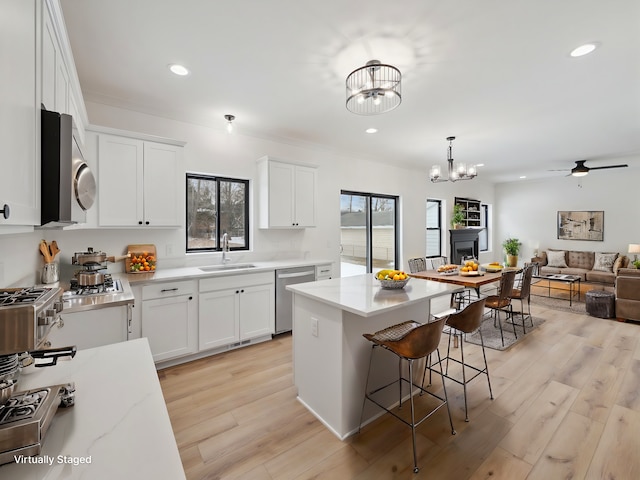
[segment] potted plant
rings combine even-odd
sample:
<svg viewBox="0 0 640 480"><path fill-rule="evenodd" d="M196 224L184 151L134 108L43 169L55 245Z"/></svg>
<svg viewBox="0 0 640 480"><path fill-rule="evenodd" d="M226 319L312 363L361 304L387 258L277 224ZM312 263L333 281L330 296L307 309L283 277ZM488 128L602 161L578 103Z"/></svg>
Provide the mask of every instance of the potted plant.
<svg viewBox="0 0 640 480"><path fill-rule="evenodd" d="M502 245L506 253L507 257L507 266L513 267L517 266L519 250L522 244L517 238L508 238L504 240Z"/></svg>
<svg viewBox="0 0 640 480"><path fill-rule="evenodd" d="M452 228L456 229L461 228L466 218L465 217L463 206L459 204L455 204L453 208L453 214L451 220L451 224Z"/></svg>

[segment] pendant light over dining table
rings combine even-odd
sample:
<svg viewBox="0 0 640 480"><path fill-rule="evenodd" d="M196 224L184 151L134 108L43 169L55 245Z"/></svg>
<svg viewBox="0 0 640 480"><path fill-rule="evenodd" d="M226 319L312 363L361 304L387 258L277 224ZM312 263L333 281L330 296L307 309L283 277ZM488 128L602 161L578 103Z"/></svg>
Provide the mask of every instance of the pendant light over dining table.
<svg viewBox="0 0 640 480"><path fill-rule="evenodd" d="M432 165L430 172L430 178L431 182L436 183L449 181L454 182L461 180L469 180L475 178L477 175L477 170L476 165L467 165L463 163L459 163L455 168L453 163L454 161L452 154L452 143L456 136L451 136L446 138L449 143L447 158L448 166L448 177L442 177L440 165Z"/></svg>
<svg viewBox="0 0 640 480"><path fill-rule="evenodd" d="M346 80L346 108L353 113L361 115L375 115L388 112L399 106L402 100L401 91L401 72L393 66L381 63L377 60L370 60L366 65L355 70L349 74Z"/></svg>

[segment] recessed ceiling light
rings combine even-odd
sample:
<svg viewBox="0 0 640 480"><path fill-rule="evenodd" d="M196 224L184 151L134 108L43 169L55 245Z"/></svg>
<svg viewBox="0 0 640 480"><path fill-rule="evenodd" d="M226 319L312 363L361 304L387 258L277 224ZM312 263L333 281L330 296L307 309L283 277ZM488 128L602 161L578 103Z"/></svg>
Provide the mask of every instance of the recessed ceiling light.
<svg viewBox="0 0 640 480"><path fill-rule="evenodd" d="M518 178L523 179L528 178L524 175L523 175Z"/></svg>
<svg viewBox="0 0 640 480"><path fill-rule="evenodd" d="M167 67L175 74L181 76L185 76L189 74L190 72L187 68L182 65L176 64L172 64Z"/></svg>
<svg viewBox="0 0 640 480"><path fill-rule="evenodd" d="M366 133L371 134L376 133L379 131L375 128L368 128L367 130L366 128Z"/></svg>
<svg viewBox="0 0 640 480"><path fill-rule="evenodd" d="M589 43L580 46L571 51L570 55L573 57L578 57L586 55L592 52L596 49L597 45L594 43Z"/></svg>
<svg viewBox="0 0 640 480"><path fill-rule="evenodd" d="M475 165L477 167L481 167L485 166L483 163L480 163Z"/></svg>

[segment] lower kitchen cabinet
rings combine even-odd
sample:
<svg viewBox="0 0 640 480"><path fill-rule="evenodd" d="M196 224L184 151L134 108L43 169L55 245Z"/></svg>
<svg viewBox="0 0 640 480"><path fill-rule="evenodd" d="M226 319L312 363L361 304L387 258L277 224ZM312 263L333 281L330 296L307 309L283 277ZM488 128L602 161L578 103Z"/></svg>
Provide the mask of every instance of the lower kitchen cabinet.
<svg viewBox="0 0 640 480"><path fill-rule="evenodd" d="M179 282L156 283L142 287L141 318L141 335L148 338L152 354L155 362L163 361L197 352L198 346L198 339L197 335L198 323L196 305L196 281L181 281Z"/></svg>
<svg viewBox="0 0 640 480"><path fill-rule="evenodd" d="M274 330L274 272L262 273L230 276L222 278L208 278L200 281L198 314L199 322L199 349L204 350L243 342L256 338L273 334Z"/></svg>
<svg viewBox="0 0 640 480"><path fill-rule="evenodd" d="M75 345L80 350L126 341L128 337L128 328L131 315L131 306L126 305L69 313L61 312L63 327L53 327L48 337L50 343L53 348Z"/></svg>

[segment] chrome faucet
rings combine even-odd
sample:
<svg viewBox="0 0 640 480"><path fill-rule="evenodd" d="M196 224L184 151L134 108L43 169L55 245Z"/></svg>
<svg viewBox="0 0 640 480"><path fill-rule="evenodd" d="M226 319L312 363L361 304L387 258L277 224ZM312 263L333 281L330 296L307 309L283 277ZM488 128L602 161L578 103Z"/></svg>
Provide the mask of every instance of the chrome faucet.
<svg viewBox="0 0 640 480"><path fill-rule="evenodd" d="M229 252L229 245L228 234L225 232L222 237L222 263L224 264L230 262L231 260L227 255Z"/></svg>

